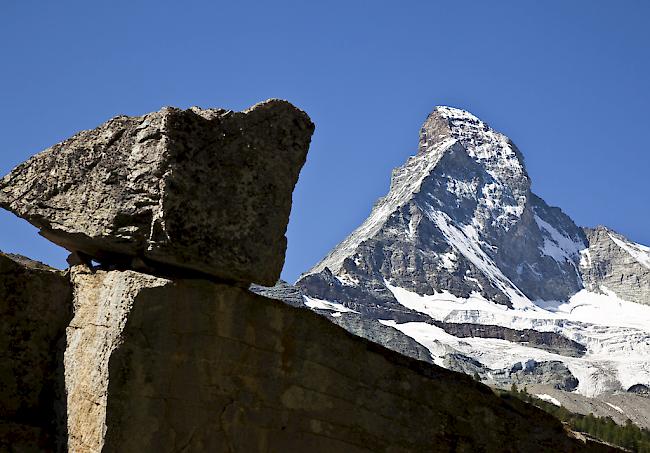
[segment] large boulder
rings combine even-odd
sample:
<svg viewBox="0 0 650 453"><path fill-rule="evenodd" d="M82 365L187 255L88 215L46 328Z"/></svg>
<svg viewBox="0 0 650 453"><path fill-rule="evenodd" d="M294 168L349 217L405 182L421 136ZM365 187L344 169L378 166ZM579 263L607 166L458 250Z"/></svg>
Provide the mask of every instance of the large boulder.
<svg viewBox="0 0 650 453"><path fill-rule="evenodd" d="M286 248L285 234L291 207L292 192L304 163L314 126L307 115L286 101L268 100L242 112L194 108L183 110L169 107L140 117L117 116L93 130L84 131L38 154L15 169L0 182L0 205L38 227L43 236L84 258L122 268L137 269L156 274L176 276L201 274L230 282L273 284L281 274Z"/></svg>
<svg viewBox="0 0 650 453"><path fill-rule="evenodd" d="M80 266L71 271L74 288L75 316L68 329L65 359L68 406L69 450L76 452L149 452L153 451L224 452L318 452L521 451L610 451L608 447L574 439L555 418L521 401L500 399L490 389L466 376L409 358L352 335L313 312L256 295L243 288L196 279L172 281L132 271L93 272Z"/></svg>
<svg viewBox="0 0 650 453"><path fill-rule="evenodd" d="M63 370L62 361L65 344L65 329L72 316L72 292L69 279L63 273L23 257L0 253L0 452L45 452L56 451L65 441Z"/></svg>

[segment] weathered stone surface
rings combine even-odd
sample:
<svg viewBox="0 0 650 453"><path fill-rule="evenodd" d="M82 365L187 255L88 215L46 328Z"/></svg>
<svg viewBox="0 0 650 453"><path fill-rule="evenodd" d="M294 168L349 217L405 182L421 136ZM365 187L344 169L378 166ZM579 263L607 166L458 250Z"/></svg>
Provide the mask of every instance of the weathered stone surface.
<svg viewBox="0 0 650 453"><path fill-rule="evenodd" d="M20 256L0 254L0 451L33 452L56 451L59 443L66 442L59 415L64 414L63 379L62 359L66 327L72 316L72 293L69 281L63 273Z"/></svg>
<svg viewBox="0 0 650 453"><path fill-rule="evenodd" d="M273 284L280 275L286 248L285 233L291 207L291 195L306 156L314 126L306 114L285 101L269 100L242 112L194 108L183 110L169 107L140 117L119 116L92 130L84 131L40 153L15 169L0 182L0 205L40 228L42 235L73 252L79 252L100 262L155 273L178 276L181 269L216 277L221 280Z"/></svg>
<svg viewBox="0 0 650 453"><path fill-rule="evenodd" d="M647 386L643 384L636 384L632 386L630 386L627 390L627 392L634 393L639 395L650 396L650 388Z"/></svg>
<svg viewBox="0 0 650 453"><path fill-rule="evenodd" d="M546 451L598 451L600 447L573 439L557 420L527 404L500 399L492 391L468 377L406 357L352 335L311 312L254 294L245 289L198 280L179 280L174 282L130 271L91 272L80 266L72 270L75 296L75 316L69 328L66 356L70 452L126 451L294 452Z"/></svg>

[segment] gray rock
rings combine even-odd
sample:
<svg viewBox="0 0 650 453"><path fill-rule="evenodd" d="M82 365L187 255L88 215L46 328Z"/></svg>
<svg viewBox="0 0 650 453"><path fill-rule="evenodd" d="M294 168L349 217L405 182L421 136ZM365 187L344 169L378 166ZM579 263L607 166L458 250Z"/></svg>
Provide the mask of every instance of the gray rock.
<svg viewBox="0 0 650 453"><path fill-rule="evenodd" d="M447 369L473 376L478 375L481 381L486 380L489 375L494 372L494 371L485 366L475 359L466 355L455 352L446 354L443 357L443 366Z"/></svg>
<svg viewBox="0 0 650 453"><path fill-rule="evenodd" d="M280 279L274 286L268 287L254 284L250 285L249 290L252 292L268 298L280 300L294 307L301 308L299 307L307 308L304 304L303 294L300 289Z"/></svg>
<svg viewBox="0 0 650 453"><path fill-rule="evenodd" d="M90 259L119 268L132 268L163 275L203 274L227 281L254 282L270 285L276 282L283 265L286 246L285 233L291 207L291 195L306 156L314 126L306 114L285 101L269 100L242 112L194 108L183 110L169 107L140 117L119 116L90 131L85 131L40 153L16 168L0 182L0 205L35 225L46 238L81 256L72 260L74 264Z"/></svg>
<svg viewBox="0 0 650 453"><path fill-rule="evenodd" d="M65 406L62 359L65 342L65 329L72 316L72 290L68 278L61 272L21 256L0 253L0 451L17 452L55 452L65 443L64 423Z"/></svg>
<svg viewBox="0 0 650 453"><path fill-rule="evenodd" d="M641 384L637 384L630 386L627 390L627 392L645 396L650 396L650 389L647 385ZM649 422L650 420L650 415L648 418Z"/></svg>
<svg viewBox="0 0 650 453"><path fill-rule="evenodd" d="M523 364L518 363L508 369L490 369L472 357L457 353L449 353L444 356L443 363L445 368L473 376L478 376L480 381L494 387L508 389L514 384L521 388L531 385L544 385L567 392L573 392L580 382L562 362L556 361L539 362L530 360Z"/></svg>
<svg viewBox="0 0 650 453"><path fill-rule="evenodd" d="M507 384L515 383L521 388L531 384L548 385L554 388L570 392L574 390L578 387L579 381L562 362L556 361L536 362L538 361L530 360L517 369L511 369L509 377L506 381Z"/></svg>
<svg viewBox="0 0 650 453"><path fill-rule="evenodd" d="M474 337L499 339L522 344L532 347L545 350L549 352L569 357L582 357L586 352L587 348L583 345L554 332L542 332L532 329L528 329L518 330L496 325L465 323L452 323L440 321L432 321L431 323L441 328L450 334L460 338Z"/></svg>
<svg viewBox="0 0 650 453"><path fill-rule="evenodd" d="M620 298L626 300L643 304L650 305L650 248L642 246L603 226L592 229L585 229L588 242L588 249L584 250L580 266L585 287L591 291L603 293L603 289L613 292ZM645 256L646 265L642 264L639 259Z"/></svg>

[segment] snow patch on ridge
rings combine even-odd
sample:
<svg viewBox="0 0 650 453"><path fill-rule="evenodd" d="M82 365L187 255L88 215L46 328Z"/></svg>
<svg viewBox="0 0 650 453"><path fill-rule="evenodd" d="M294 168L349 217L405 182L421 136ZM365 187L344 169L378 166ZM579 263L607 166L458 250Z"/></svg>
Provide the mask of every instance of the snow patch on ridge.
<svg viewBox="0 0 650 453"><path fill-rule="evenodd" d="M621 248L629 254L637 261L645 267L650 269L650 248L637 243L635 243L624 241L618 238L612 234L608 233L609 237Z"/></svg>
<svg viewBox="0 0 650 453"><path fill-rule="evenodd" d="M475 228L471 225L465 225L460 228L456 227L450 217L445 213L429 207L425 213L439 228L449 243L460 253L482 272L485 276L511 300L513 307L521 309L529 309L534 307L532 303L502 272L488 255L480 248L479 243L478 234Z"/></svg>
<svg viewBox="0 0 650 453"><path fill-rule="evenodd" d="M566 236L560 232L550 224L545 221L536 214L534 216L535 221L539 227L545 234L543 247L541 250L542 254L552 257L557 262L561 264L567 261L575 266L575 261L581 256L581 252L586 249L586 245L582 241L578 241Z"/></svg>
<svg viewBox="0 0 650 453"><path fill-rule="evenodd" d="M612 408L620 413L624 414L624 411L620 407L615 405L608 402L605 402L606 404Z"/></svg>
<svg viewBox="0 0 650 453"><path fill-rule="evenodd" d="M546 394L536 394L535 396L540 399L551 403L559 407L562 404L558 400L550 395Z"/></svg>
<svg viewBox="0 0 650 453"><path fill-rule="evenodd" d="M326 300L318 299L307 296L303 296L306 306L312 309L317 309L324 310L333 311L340 314L350 312L354 313L358 313L358 312L347 307L340 303L327 301Z"/></svg>

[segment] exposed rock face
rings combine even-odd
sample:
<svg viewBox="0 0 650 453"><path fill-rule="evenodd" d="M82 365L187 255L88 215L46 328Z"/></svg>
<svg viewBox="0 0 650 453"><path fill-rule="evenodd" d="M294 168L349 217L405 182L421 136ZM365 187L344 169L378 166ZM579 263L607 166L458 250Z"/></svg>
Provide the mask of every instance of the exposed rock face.
<svg viewBox="0 0 650 453"><path fill-rule="evenodd" d="M307 115L285 101L269 100L242 112L194 108L183 110L169 108L139 117L119 116L90 131L85 131L40 153L14 170L0 182L0 205L40 228L43 236L73 252L79 252L100 262L126 268L137 268L164 275L203 274L229 281L275 284L283 265L286 243L285 233L291 206L291 195L304 161L314 127Z"/></svg>
<svg viewBox="0 0 650 453"><path fill-rule="evenodd" d="M612 292L622 299L644 304L650 305L650 248L630 241L621 235L603 226L593 229L585 229L589 247L581 253L582 257L580 264L585 287L594 292Z"/></svg>
<svg viewBox="0 0 650 453"><path fill-rule="evenodd" d="M650 396L650 388L647 386L643 384L634 384L627 389L627 392L632 393L638 394L639 395Z"/></svg>
<svg viewBox="0 0 650 453"><path fill-rule="evenodd" d="M249 287L250 291L269 298L275 298L295 307L305 307L304 302L303 295L300 289L290 284L283 280L279 280L274 286L269 287L253 284Z"/></svg>
<svg viewBox="0 0 650 453"><path fill-rule="evenodd" d="M529 385L545 385L568 392L572 392L577 388L579 381L563 363L558 361L540 362L529 360L524 363L517 363L510 368L498 369L490 369L477 360L459 353L450 353L444 356L442 363L445 368L467 374L476 377L482 382L497 388L509 388L513 383L523 388Z"/></svg>
<svg viewBox="0 0 650 453"><path fill-rule="evenodd" d="M68 330L66 377L71 451L169 451L255 452L278 451L345 452L475 451L596 451L603 446L588 445L571 438L557 420L528 405L504 401L470 378L403 356L349 334L307 310L294 308L236 287L195 280L170 281L130 271L96 272L78 268L72 271L75 295L75 316Z"/></svg>
<svg viewBox="0 0 650 453"><path fill-rule="evenodd" d="M543 349L556 354L572 357L579 357L584 356L586 349L584 345L553 332L540 332L533 329L515 330L501 326L493 325L466 323L452 323L437 321L433 321L432 324L443 329L446 332L457 337L462 338L474 337L481 338L489 338L505 340L515 343L520 343Z"/></svg>
<svg viewBox="0 0 650 453"><path fill-rule="evenodd" d="M65 435L58 423L61 413L65 413L63 386L63 371L61 362L65 340L65 329L72 316L72 293L69 281L63 273L23 257L0 254L0 451L41 452L57 451L57 446L65 442Z"/></svg>
<svg viewBox="0 0 650 453"><path fill-rule="evenodd" d="M511 368L509 382L512 382L522 387L533 384L538 385L549 385L556 389L570 392L576 389L579 383L566 366L562 362L556 361L545 362L539 363L533 360Z"/></svg>

